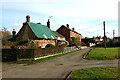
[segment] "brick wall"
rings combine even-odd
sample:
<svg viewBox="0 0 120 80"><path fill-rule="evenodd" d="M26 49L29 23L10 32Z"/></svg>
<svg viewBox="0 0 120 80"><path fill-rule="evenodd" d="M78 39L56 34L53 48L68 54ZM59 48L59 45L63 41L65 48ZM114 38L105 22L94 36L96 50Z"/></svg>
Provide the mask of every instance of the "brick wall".
<svg viewBox="0 0 120 80"><path fill-rule="evenodd" d="M76 37L77 39L78 46L79 45L81 45L81 35L76 33L72 31L70 31L70 37Z"/></svg>
<svg viewBox="0 0 120 80"><path fill-rule="evenodd" d="M56 45L57 44L57 40L48 40L42 39L40 40L35 40L34 43L39 47L40 47L44 48L46 46L44 45L51 44Z"/></svg>

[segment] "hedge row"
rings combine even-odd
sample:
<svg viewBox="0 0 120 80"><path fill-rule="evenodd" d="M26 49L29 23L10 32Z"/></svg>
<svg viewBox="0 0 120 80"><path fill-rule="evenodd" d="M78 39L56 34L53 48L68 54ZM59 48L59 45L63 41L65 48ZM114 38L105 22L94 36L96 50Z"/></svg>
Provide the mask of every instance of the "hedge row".
<svg viewBox="0 0 120 80"><path fill-rule="evenodd" d="M120 47L120 43L106 43L106 47ZM104 47L104 44L96 44L96 47Z"/></svg>

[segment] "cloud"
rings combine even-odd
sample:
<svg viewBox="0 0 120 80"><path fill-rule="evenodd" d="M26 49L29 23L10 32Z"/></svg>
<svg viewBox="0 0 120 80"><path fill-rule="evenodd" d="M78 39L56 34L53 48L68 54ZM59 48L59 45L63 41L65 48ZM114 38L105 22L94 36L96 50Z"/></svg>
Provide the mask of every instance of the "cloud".
<svg viewBox="0 0 120 80"><path fill-rule="evenodd" d="M15 23L11 24L9 28L7 29L11 32L12 32L14 28L16 31L17 32L18 32L22 26L22 23L13 22Z"/></svg>
<svg viewBox="0 0 120 80"><path fill-rule="evenodd" d="M73 25L75 26L71 25L70 26L71 30L74 26L75 30L75 31L79 32L79 33L83 35L81 36L87 37L100 36L104 36L104 31L102 26L100 25L93 26L85 25ZM106 35L111 38L113 37L113 30L115 30L115 36L118 36L118 27L116 26L106 26Z"/></svg>
<svg viewBox="0 0 120 80"><path fill-rule="evenodd" d="M91 26L90 20L88 19L93 19L95 22L108 19L109 20L117 20L118 16L118 1L120 0L29 0L31 1L25 0L1 0L4 2L12 2L10 3L4 4L4 7L6 7L6 9L11 9L18 10L27 11L27 14L29 11L40 14L42 13L45 14L43 17L43 18L40 19L41 23L46 25L47 20L48 16L47 15L51 15L54 16L53 19L54 21L54 17L61 18L62 20L57 19L53 22L52 20L51 23L52 26L52 23L55 24L55 27L60 27L58 26L64 24L65 24L69 23L67 24L74 25L70 28L75 27L75 30L79 32L80 33L84 34L86 36L90 35L91 32L91 35L102 34L103 34L101 24L101 26ZM22 27L19 22L18 24L16 22L12 24L10 28L11 29L15 28L17 30L21 28ZM112 25L107 27L106 28L106 32L107 30L110 34L111 37L112 33ZM31 19L31 21L36 22L38 22L38 19L36 18L33 19L35 20ZM14 3L17 2L22 2L24 3L16 4ZM27 4L25 3L24 2L27 2ZM77 24L80 23L80 25ZM86 24L81 24L84 23ZM117 32L116 28L115 29ZM17 15L19 15L18 13ZM53 28L55 29L57 28Z"/></svg>
<svg viewBox="0 0 120 80"><path fill-rule="evenodd" d="M76 19L72 22L78 23L82 23L86 22L86 19L80 19L78 18Z"/></svg>

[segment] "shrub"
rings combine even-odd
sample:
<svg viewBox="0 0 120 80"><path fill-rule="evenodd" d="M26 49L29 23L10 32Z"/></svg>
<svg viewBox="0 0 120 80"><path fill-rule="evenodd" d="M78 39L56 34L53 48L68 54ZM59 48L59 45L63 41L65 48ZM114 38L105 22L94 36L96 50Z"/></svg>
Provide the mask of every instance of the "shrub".
<svg viewBox="0 0 120 80"><path fill-rule="evenodd" d="M46 47L56 47L52 44L47 44Z"/></svg>
<svg viewBox="0 0 120 80"><path fill-rule="evenodd" d="M12 47L12 49L16 47L14 46L10 46L11 49Z"/></svg>
<svg viewBox="0 0 120 80"><path fill-rule="evenodd" d="M109 47L120 47L120 43L114 43L116 44L112 43L106 43L106 46ZM100 43L102 44L96 44L96 47L104 47L104 43Z"/></svg>
<svg viewBox="0 0 120 80"><path fill-rule="evenodd" d="M19 41L17 45L24 45L29 42L27 41Z"/></svg>
<svg viewBox="0 0 120 80"><path fill-rule="evenodd" d="M70 44L69 47L76 46L76 47L78 46L74 44Z"/></svg>

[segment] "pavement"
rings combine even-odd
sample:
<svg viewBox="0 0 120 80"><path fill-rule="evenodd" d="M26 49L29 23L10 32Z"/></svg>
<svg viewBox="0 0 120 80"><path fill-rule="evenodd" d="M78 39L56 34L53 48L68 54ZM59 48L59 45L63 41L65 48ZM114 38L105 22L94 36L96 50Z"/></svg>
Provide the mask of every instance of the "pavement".
<svg viewBox="0 0 120 80"><path fill-rule="evenodd" d="M112 67L118 67L118 59L110 60L91 60L83 59L82 56L85 52L89 51L92 48L86 48L88 49L84 49L73 53L58 57L54 58L49 60L43 61L39 63L29 65L23 64L11 64L3 63L2 66L2 77L5 78L65 78L67 74L74 70L82 69L82 68L99 67L105 66Z"/></svg>

